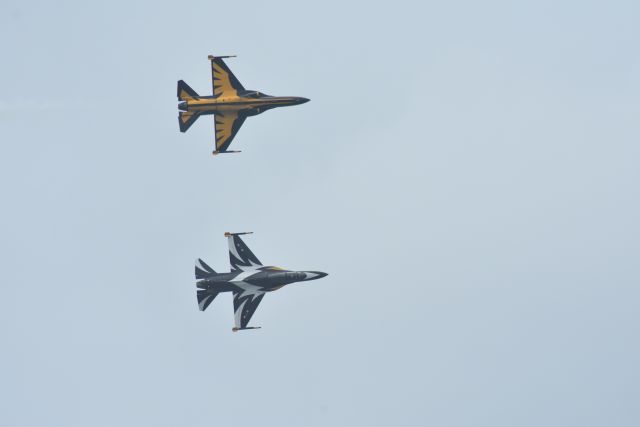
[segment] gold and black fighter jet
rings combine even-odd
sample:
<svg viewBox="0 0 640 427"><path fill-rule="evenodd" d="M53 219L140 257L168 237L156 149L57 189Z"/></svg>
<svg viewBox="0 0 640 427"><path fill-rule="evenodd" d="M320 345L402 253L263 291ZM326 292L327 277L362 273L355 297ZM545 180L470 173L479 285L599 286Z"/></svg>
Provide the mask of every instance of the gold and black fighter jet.
<svg viewBox="0 0 640 427"><path fill-rule="evenodd" d="M213 96L200 96L182 80L178 81L177 90L180 131L185 132L202 115L215 115L215 136L216 144L213 154L240 152L227 150L231 143L246 118L277 107L297 105L308 102L310 99L299 97L280 97L270 96L255 90L246 90L224 62L223 59L235 56L208 56L208 57L211 63L213 90Z"/></svg>

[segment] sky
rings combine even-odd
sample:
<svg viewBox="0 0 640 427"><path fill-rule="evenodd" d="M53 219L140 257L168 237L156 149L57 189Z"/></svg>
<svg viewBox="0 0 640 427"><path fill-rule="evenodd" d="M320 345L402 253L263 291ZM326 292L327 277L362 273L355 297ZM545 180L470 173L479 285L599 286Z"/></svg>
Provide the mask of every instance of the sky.
<svg viewBox="0 0 640 427"><path fill-rule="evenodd" d="M640 6L634 1L297 2L276 0L268 2L1 2L0 47L2 53L0 105L0 222L0 425L9 427L212 426L637 426L640 422L640 242L640 57L638 53ZM199 256L219 272L229 269L225 231L254 231L244 240L264 264L330 273L325 279L288 286L266 296L250 323L263 329L234 333L231 295L220 295L204 313L197 310L192 262ZM208 54L239 56L226 62L247 89L311 98L308 104L273 110L247 120L231 146L242 154L213 157L213 120L204 116L182 135L177 126L176 80L183 79L200 94L211 93Z"/></svg>

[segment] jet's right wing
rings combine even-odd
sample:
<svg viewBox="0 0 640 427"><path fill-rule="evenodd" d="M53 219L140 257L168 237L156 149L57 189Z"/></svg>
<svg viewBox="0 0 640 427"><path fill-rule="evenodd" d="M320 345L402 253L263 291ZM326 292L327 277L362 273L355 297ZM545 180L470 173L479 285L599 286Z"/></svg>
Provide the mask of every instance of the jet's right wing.
<svg viewBox="0 0 640 427"><path fill-rule="evenodd" d="M227 151L236 134L246 119L246 115L241 112L236 111L232 112L218 113L214 115L215 119L215 127L216 147L215 154Z"/></svg>
<svg viewBox="0 0 640 427"><path fill-rule="evenodd" d="M253 270L262 266L262 264L239 236L245 234L251 234L249 233L225 233L225 235L228 239L230 262L232 271L240 271Z"/></svg>
<svg viewBox="0 0 640 427"><path fill-rule="evenodd" d="M234 316L235 324L234 331L245 329L256 329L247 326L250 320L264 296L266 292L252 291L233 291L234 299Z"/></svg>

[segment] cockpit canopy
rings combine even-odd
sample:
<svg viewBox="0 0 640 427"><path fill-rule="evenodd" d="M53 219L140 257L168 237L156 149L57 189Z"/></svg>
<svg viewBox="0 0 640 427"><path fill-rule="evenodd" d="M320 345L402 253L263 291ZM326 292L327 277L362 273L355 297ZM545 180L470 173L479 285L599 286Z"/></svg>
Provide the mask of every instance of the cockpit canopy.
<svg viewBox="0 0 640 427"><path fill-rule="evenodd" d="M290 283L303 280L307 277L303 272L289 271L283 271L279 272L273 272L269 273L267 277L272 280L276 280L285 282Z"/></svg>
<svg viewBox="0 0 640 427"><path fill-rule="evenodd" d="M256 98L254 99L260 98L271 97L268 95L258 91L248 90L243 95L244 97L251 98Z"/></svg>

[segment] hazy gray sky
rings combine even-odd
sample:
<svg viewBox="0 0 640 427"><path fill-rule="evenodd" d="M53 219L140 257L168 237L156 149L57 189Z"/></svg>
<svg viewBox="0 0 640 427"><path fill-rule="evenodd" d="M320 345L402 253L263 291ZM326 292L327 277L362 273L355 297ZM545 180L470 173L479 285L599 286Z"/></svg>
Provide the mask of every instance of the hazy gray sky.
<svg viewBox="0 0 640 427"><path fill-rule="evenodd" d="M640 271L640 123L640 7L636 1L334 2L117 2L42 2L1 3L0 181L2 198L0 328L0 425L9 427L250 426L636 426L640 424ZM197 310L192 261L200 256L220 272L229 269L225 231L255 231L245 240L264 263L331 273L323 280L289 286L266 297L251 323L264 329L232 334L232 296L221 295L204 314ZM310 104L267 112L247 121L232 146L243 154L212 157L212 118L201 118L185 135L178 132L175 82L182 78L201 94L211 91L207 54L239 54L227 62L246 87L271 94L309 97Z"/></svg>

